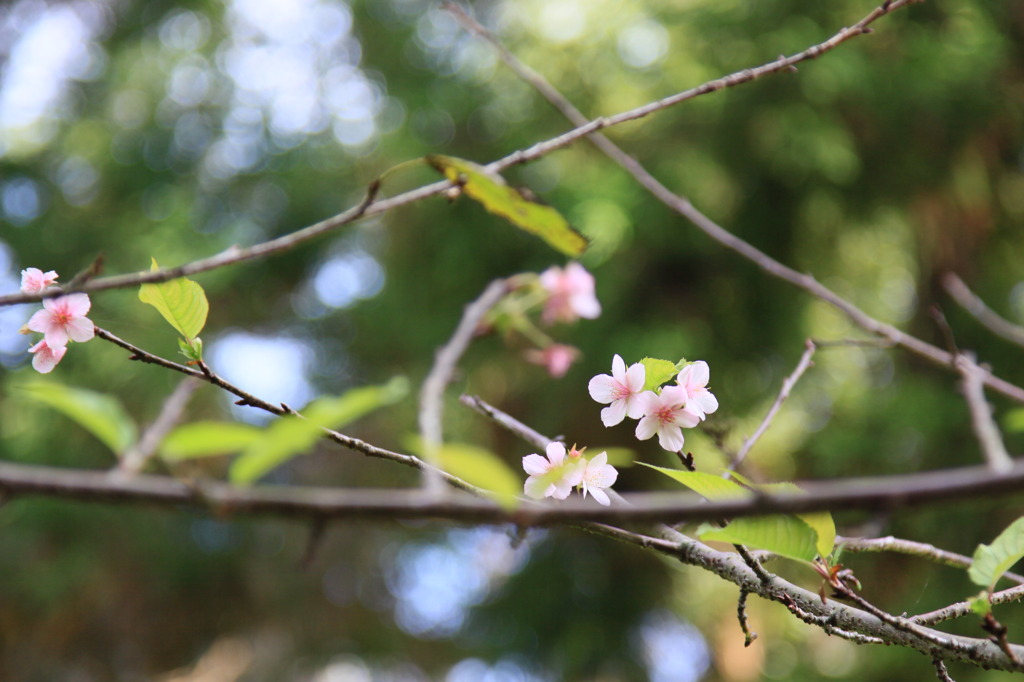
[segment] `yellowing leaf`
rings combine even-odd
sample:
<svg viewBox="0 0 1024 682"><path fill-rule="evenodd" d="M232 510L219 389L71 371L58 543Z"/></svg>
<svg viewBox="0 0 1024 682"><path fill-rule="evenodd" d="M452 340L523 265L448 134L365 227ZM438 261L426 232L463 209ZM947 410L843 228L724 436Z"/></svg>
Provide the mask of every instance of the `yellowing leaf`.
<svg viewBox="0 0 1024 682"><path fill-rule="evenodd" d="M509 186L501 176L479 165L462 159L439 155L426 156L427 162L451 181L461 184L464 193L481 204L488 211L505 218L521 229L539 236L555 249L570 257L579 257L589 245L587 239L573 228L557 210L525 196L519 191Z"/></svg>
<svg viewBox="0 0 1024 682"><path fill-rule="evenodd" d="M186 338L189 343L197 337L205 325L209 308L207 299L201 285L185 278L180 278L161 283L140 285L139 299L157 309L167 322ZM156 259L152 259L151 270L159 270Z"/></svg>

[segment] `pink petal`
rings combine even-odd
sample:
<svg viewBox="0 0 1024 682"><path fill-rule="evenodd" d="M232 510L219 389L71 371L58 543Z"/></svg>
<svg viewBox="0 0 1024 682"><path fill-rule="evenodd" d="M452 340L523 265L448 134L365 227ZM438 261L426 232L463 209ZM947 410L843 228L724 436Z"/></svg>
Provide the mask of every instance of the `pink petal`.
<svg viewBox="0 0 1024 682"><path fill-rule="evenodd" d="M624 361L619 354L615 354L613 358L612 371L612 376L621 383L623 378L626 373L626 369Z"/></svg>
<svg viewBox="0 0 1024 682"><path fill-rule="evenodd" d="M95 334L95 326L88 318L82 317L76 319L70 320L66 326L66 330L71 339L77 342L84 342L92 339Z"/></svg>
<svg viewBox="0 0 1024 682"><path fill-rule="evenodd" d="M54 324L55 320L54 315L48 310L44 308L33 314L26 325L31 331L46 333L49 328Z"/></svg>
<svg viewBox="0 0 1024 682"><path fill-rule="evenodd" d="M681 386L667 386L662 389L660 398L662 406L675 406L680 407L684 405L688 398L688 394L685 388Z"/></svg>
<svg viewBox="0 0 1024 682"><path fill-rule="evenodd" d="M704 418L686 407L684 409L676 411L673 416L672 424L684 428L694 428Z"/></svg>
<svg viewBox="0 0 1024 682"><path fill-rule="evenodd" d="M691 401L695 402L700 409L704 414L714 413L718 408L719 404L715 396L710 391L704 390L697 393Z"/></svg>

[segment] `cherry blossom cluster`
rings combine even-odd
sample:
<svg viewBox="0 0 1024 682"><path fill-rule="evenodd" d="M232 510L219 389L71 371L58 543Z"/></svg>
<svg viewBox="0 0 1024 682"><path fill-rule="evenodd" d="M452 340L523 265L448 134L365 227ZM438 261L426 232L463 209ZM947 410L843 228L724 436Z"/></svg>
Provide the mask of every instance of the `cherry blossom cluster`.
<svg viewBox="0 0 1024 682"><path fill-rule="evenodd" d="M681 452L684 444L682 429L694 427L718 409L718 401L707 387L710 376L708 364L704 361L688 362L678 372L675 385L646 389L646 366L642 363L635 363L627 369L620 355L614 355L611 374L597 375L590 380L588 390L593 400L609 406L601 410L601 419L606 427L617 425L626 417L639 420L636 430L636 438L646 440L657 434L660 446L671 452Z"/></svg>
<svg viewBox="0 0 1024 682"><path fill-rule="evenodd" d="M584 499L589 494L599 503L606 506L610 505L610 499L605 490L615 483L618 473L614 467L607 463L607 452L602 452L588 459L582 455L585 449L578 449L574 446L567 452L565 445L560 442L552 442L546 446L546 456L531 454L523 458L523 468L529 475L524 485L524 492L531 497L538 499L549 497L561 500L566 499L575 487L582 492Z"/></svg>
<svg viewBox="0 0 1024 682"><path fill-rule="evenodd" d="M545 368L552 378L562 378L580 355L579 350L573 346L556 342L528 317L528 312L540 307L540 322L547 328L557 323L570 324L582 319L594 319L601 314L601 305L596 297L594 277L579 263L571 262L565 267L552 266L539 275L521 276L513 279L513 290L494 311L490 323L505 333L523 337L532 347L522 353L527 361Z"/></svg>
<svg viewBox="0 0 1024 682"><path fill-rule="evenodd" d="M92 304L86 293L77 293L43 300L43 309L36 312L22 329L22 333L38 332L44 334L44 338L28 349L33 355L32 365L39 373L49 373L64 358L69 341L84 342L92 339L95 333L94 325L86 316ZM21 290L26 293L39 293L56 284L59 275L54 271L44 272L36 268L28 268L22 271Z"/></svg>

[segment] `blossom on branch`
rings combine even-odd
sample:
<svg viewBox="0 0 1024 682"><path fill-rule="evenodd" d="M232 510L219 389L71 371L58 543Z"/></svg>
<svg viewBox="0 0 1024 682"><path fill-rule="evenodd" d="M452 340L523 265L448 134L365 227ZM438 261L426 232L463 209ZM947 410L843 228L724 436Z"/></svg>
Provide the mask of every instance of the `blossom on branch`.
<svg viewBox="0 0 1024 682"><path fill-rule="evenodd" d="M601 306L595 295L595 284L593 276L578 263L572 262L563 269L556 266L551 267L540 275L540 284L548 292L548 298L545 303L542 318L549 325L556 321L570 323L580 318L593 319L601 314Z"/></svg>
<svg viewBox="0 0 1024 682"><path fill-rule="evenodd" d="M33 315L27 324L29 330L43 333L48 346L53 349L65 347L70 340L81 342L87 341L94 337L95 328L92 322L85 316L90 310L91 304L88 294L78 293L42 301L44 308Z"/></svg>
<svg viewBox="0 0 1024 682"><path fill-rule="evenodd" d="M684 439L681 429L694 427L700 422L701 417L685 408L688 396L685 388L681 386L666 386L659 394L652 391L646 391L638 397L645 416L639 422L636 429L636 437L641 440L646 440L657 434L662 448L671 452L679 452L683 449Z"/></svg>
<svg viewBox="0 0 1024 682"><path fill-rule="evenodd" d="M526 351L525 356L527 361L545 368L551 377L558 379L565 375L575 360L579 357L580 353L575 347L563 344L553 343L542 350L532 349Z"/></svg>
<svg viewBox="0 0 1024 682"><path fill-rule="evenodd" d="M546 458L534 453L523 458L523 468L529 476L524 485L524 492L531 497L538 499L551 496L557 499L566 499L574 487L581 483L586 464L580 457L579 452L574 448L568 460L565 445L559 442L552 442L546 446Z"/></svg>
<svg viewBox="0 0 1024 682"><path fill-rule="evenodd" d="M37 293L56 283L59 275L54 271L43 272L36 268L27 268L21 271L21 291L25 293Z"/></svg>
<svg viewBox="0 0 1024 682"><path fill-rule="evenodd" d="M54 348L49 347L46 341L42 340L30 348L28 352L34 354L32 362L33 368L40 373L45 374L53 370L63 357L67 350L66 346Z"/></svg>
<svg viewBox="0 0 1024 682"><path fill-rule="evenodd" d="M645 414L639 398L644 385L646 377L645 367L640 363L636 363L626 369L623 359L617 354L613 357L612 375L603 374L595 376L589 381L588 388L590 396L598 403L610 403L609 407L602 409L600 418L607 428L621 423L626 416L636 420Z"/></svg>
<svg viewBox="0 0 1024 682"><path fill-rule="evenodd" d="M696 415L703 421L707 414L715 412L718 408L717 398L706 388L709 381L709 365L704 361L696 361L689 364L680 371L677 377L677 384L685 390L687 395L686 402L686 409Z"/></svg>
<svg viewBox="0 0 1024 682"><path fill-rule="evenodd" d="M607 452L601 452L588 461L582 473L581 485L584 499L589 492L600 505L610 506L610 500L604 489L609 488L615 483L618 473L614 467L607 463Z"/></svg>

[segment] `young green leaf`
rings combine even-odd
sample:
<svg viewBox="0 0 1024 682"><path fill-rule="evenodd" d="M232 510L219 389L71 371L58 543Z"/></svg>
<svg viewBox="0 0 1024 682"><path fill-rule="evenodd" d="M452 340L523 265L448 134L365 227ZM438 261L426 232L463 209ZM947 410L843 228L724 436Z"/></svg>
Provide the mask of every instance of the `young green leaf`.
<svg viewBox="0 0 1024 682"><path fill-rule="evenodd" d="M507 184L502 177L477 164L458 158L440 155L432 155L425 158L429 164L451 181L460 184L465 194L477 201L488 211L505 218L521 229L539 236L555 249L572 258L580 256L588 246L588 240L569 225L565 218L554 208L535 201Z"/></svg>
<svg viewBox="0 0 1024 682"><path fill-rule="evenodd" d="M1024 432L1024 408L1015 408L1007 411L1002 418L1003 427L1006 432L1016 433Z"/></svg>
<svg viewBox="0 0 1024 682"><path fill-rule="evenodd" d="M980 617L982 617L991 612L991 605L989 592L986 589L968 600L971 610Z"/></svg>
<svg viewBox="0 0 1024 682"><path fill-rule="evenodd" d="M115 453L119 455L123 453L136 441L137 433L136 426L127 414L121 403L113 396L83 389L74 388L48 381L37 380L20 386L17 390L23 391L28 399L47 406L62 413L91 433Z"/></svg>
<svg viewBox="0 0 1024 682"><path fill-rule="evenodd" d="M818 552L823 558L829 556L834 548L836 533L834 521L829 512L808 512L793 514L813 529L817 534L817 543ZM748 487L770 494L780 494L789 495L800 494L805 492L792 482L784 482L761 484L754 484L733 471L732 476Z"/></svg>
<svg viewBox="0 0 1024 682"><path fill-rule="evenodd" d="M811 562L819 552L817 548L817 532L798 518L787 515L744 518L736 519L723 528L718 528L708 524L703 524L696 534L704 541L713 540L745 545L754 548L767 550L786 557L800 561Z"/></svg>
<svg viewBox="0 0 1024 682"><path fill-rule="evenodd" d="M265 430L262 437L249 444L232 465L229 472L230 481L246 485L259 478L269 471L292 458L309 450L323 434L323 428L338 429L374 410L398 401L408 393L408 382L403 378L395 378L386 385L356 388L339 397L317 399L300 411L303 416L287 415L276 420Z"/></svg>
<svg viewBox="0 0 1024 682"><path fill-rule="evenodd" d="M642 358L641 363L645 368L646 376L643 390L653 390L672 379L679 373L674 363L664 360L653 358Z"/></svg>
<svg viewBox="0 0 1024 682"><path fill-rule="evenodd" d="M202 421L183 425L175 429L165 438L160 447L160 454L166 460L173 461L223 455L241 451L263 437L264 430L247 424L226 422Z"/></svg>
<svg viewBox="0 0 1024 682"><path fill-rule="evenodd" d="M1024 516L1011 523L990 545L980 544L973 555L973 563L968 572L970 579L976 584L986 588L992 590L1000 577L1024 556Z"/></svg>
<svg viewBox="0 0 1024 682"><path fill-rule="evenodd" d="M199 335L205 325L209 308L207 299L201 285L185 278L180 278L161 283L140 285L139 300L155 307L169 324L182 334L189 343ZM152 261L151 270L159 270L155 257Z"/></svg>

